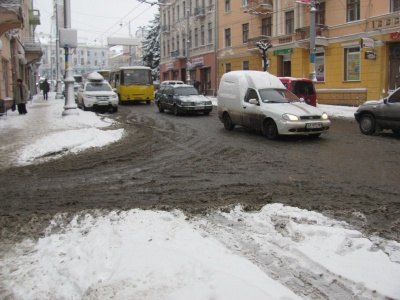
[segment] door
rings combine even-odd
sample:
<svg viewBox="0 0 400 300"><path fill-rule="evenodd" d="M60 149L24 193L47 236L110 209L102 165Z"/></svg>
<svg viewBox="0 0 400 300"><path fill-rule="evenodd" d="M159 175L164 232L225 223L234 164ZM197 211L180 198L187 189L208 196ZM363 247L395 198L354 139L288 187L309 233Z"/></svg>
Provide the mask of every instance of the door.
<svg viewBox="0 0 400 300"><path fill-rule="evenodd" d="M259 129L261 128L260 119L264 119L261 116L260 105L259 103L258 105L249 103L250 98L251 99L256 99L260 104L260 99L256 90L251 88L249 88L246 93L246 95L243 103L242 118L242 122L243 126L250 128Z"/></svg>
<svg viewBox="0 0 400 300"><path fill-rule="evenodd" d="M389 49L390 50L389 57L389 88L388 86L389 91L392 91L399 87L400 87L400 43L391 43Z"/></svg>

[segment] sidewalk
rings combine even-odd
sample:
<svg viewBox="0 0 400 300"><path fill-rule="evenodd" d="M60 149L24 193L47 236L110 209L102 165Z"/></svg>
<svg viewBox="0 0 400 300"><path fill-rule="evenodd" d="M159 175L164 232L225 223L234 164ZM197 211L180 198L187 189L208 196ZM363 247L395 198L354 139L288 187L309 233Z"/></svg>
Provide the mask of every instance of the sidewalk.
<svg viewBox="0 0 400 300"><path fill-rule="evenodd" d="M117 134L113 131L104 131L97 129L107 127L114 123L112 120L107 118L102 118L91 112L84 112L80 110L78 115L74 116L61 116L64 109L64 99L55 99L56 93L50 91L48 100L44 101L42 95L35 95L32 100L28 102L27 107L28 114L24 115L19 115L18 111L7 110L7 115L0 117L0 133L1 137L0 152L2 155L0 162L0 168L8 167L18 165L24 165L42 160L50 155L60 155L60 153L75 152L91 147L102 146L106 143L114 141L122 136L122 130Z"/></svg>

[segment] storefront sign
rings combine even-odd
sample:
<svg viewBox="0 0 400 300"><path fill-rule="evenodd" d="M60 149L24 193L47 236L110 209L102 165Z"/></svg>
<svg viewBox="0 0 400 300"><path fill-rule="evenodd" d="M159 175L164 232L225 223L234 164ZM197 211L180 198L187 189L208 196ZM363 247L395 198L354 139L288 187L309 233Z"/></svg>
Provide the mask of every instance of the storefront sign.
<svg viewBox="0 0 400 300"><path fill-rule="evenodd" d="M373 39L369 38L364 38L360 39L362 40L362 48L374 48L374 43L375 41Z"/></svg>
<svg viewBox="0 0 400 300"><path fill-rule="evenodd" d="M376 52L372 51L367 51L369 52L365 52L365 59L371 60L375 60L376 58Z"/></svg>
<svg viewBox="0 0 400 300"><path fill-rule="evenodd" d="M166 69L167 71L172 70L173 70L173 63L167 63L166 65Z"/></svg>
<svg viewBox="0 0 400 300"><path fill-rule="evenodd" d="M390 39L395 39L400 38L400 32L394 32L390 33Z"/></svg>
<svg viewBox="0 0 400 300"><path fill-rule="evenodd" d="M293 48L288 48L290 49L284 49L276 50L273 52L274 56L280 56L290 54L294 53L293 52Z"/></svg>
<svg viewBox="0 0 400 300"><path fill-rule="evenodd" d="M197 58L193 58L192 61L192 65L197 67L198 66L202 66L204 64L203 57L199 57Z"/></svg>

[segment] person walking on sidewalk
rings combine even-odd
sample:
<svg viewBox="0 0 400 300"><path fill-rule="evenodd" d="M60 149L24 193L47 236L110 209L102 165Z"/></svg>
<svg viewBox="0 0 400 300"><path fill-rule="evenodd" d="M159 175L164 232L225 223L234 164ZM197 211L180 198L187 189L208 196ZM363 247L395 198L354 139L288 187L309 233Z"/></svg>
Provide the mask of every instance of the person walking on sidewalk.
<svg viewBox="0 0 400 300"><path fill-rule="evenodd" d="M42 84L42 88L41 86L43 93L43 98L44 100L48 100L48 93L50 89L50 86L46 78Z"/></svg>
<svg viewBox="0 0 400 300"><path fill-rule="evenodd" d="M28 88L24 83L23 85L22 79L17 79L17 81L16 85L14 89L14 101L18 108L19 115L20 114L25 114L27 113L26 106L29 96L29 92Z"/></svg>

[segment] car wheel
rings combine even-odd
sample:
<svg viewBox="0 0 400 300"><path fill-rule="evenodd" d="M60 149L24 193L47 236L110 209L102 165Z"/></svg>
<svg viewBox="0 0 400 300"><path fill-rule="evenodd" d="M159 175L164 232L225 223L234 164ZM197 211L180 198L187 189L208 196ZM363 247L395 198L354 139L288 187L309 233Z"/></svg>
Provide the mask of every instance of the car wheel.
<svg viewBox="0 0 400 300"><path fill-rule="evenodd" d="M392 132L396 135L400 136L400 129L392 129Z"/></svg>
<svg viewBox="0 0 400 300"><path fill-rule="evenodd" d="M229 114L227 113L226 112L223 116L223 120L224 128L228 130L233 130L235 126L232 121Z"/></svg>
<svg viewBox="0 0 400 300"><path fill-rule="evenodd" d="M179 113L177 105L174 105L172 110L174 115L177 116L179 115Z"/></svg>
<svg viewBox="0 0 400 300"><path fill-rule="evenodd" d="M366 135L371 135L375 133L376 131L376 121L373 115L369 114L365 114L360 118L359 127L361 132Z"/></svg>
<svg viewBox="0 0 400 300"><path fill-rule="evenodd" d="M113 112L118 112L118 107L114 107L112 108Z"/></svg>
<svg viewBox="0 0 400 300"><path fill-rule="evenodd" d="M162 113L164 112L164 108L162 107L160 103L158 103L158 106L157 104L159 112Z"/></svg>
<svg viewBox="0 0 400 300"><path fill-rule="evenodd" d="M206 111L205 110L204 115L208 115L212 112L210 111Z"/></svg>
<svg viewBox="0 0 400 300"><path fill-rule="evenodd" d="M315 139L319 138L321 134L322 133L318 133L316 134L310 134L309 137Z"/></svg>
<svg viewBox="0 0 400 300"><path fill-rule="evenodd" d="M150 100L146 100L146 104L149 105L150 105Z"/></svg>
<svg viewBox="0 0 400 300"><path fill-rule="evenodd" d="M262 133L269 139L273 140L277 138L279 134L278 133L277 127L274 121L272 120L266 120L268 121L264 121L264 123L262 127Z"/></svg>
<svg viewBox="0 0 400 300"><path fill-rule="evenodd" d="M82 108L84 111L88 111L88 109L85 105L83 100L82 103Z"/></svg>

